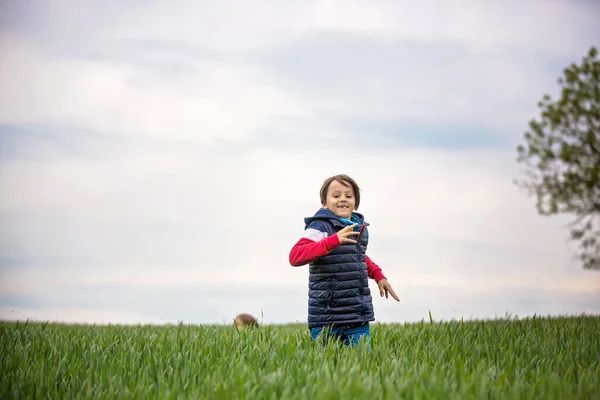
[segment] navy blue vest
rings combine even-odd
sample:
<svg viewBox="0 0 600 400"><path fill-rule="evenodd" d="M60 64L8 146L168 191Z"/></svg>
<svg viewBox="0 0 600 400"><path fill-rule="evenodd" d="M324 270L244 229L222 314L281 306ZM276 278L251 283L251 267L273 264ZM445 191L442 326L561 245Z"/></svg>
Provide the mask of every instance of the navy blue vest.
<svg viewBox="0 0 600 400"><path fill-rule="evenodd" d="M308 311L308 327L339 326L364 323L375 320L371 294L368 284L368 280L366 260L366 250L368 243L368 225L361 214L353 213L361 220L362 227L358 242L354 244L344 244L336 246L330 253L315 260L309 264ZM314 228L331 236L346 226L329 209L320 209L313 217L305 218L306 228Z"/></svg>

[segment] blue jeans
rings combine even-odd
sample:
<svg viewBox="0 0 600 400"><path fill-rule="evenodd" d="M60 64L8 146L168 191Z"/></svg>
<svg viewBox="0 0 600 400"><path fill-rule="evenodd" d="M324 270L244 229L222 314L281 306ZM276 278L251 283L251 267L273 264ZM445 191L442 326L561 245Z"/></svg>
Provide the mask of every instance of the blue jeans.
<svg viewBox="0 0 600 400"><path fill-rule="evenodd" d="M355 347L359 344L359 340L361 337L365 337L369 350L371 348L370 333L370 326L368 322L364 324L355 324L344 326L344 325L332 327L330 326L311 328L310 331L312 338L316 340L324 331L328 331L328 337L334 337L344 343L346 346Z"/></svg>

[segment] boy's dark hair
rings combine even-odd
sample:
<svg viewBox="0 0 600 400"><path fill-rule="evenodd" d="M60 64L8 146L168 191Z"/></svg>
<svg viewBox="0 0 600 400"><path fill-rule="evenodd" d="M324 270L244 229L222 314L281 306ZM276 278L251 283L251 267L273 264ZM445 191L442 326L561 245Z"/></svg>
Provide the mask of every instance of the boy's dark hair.
<svg viewBox="0 0 600 400"><path fill-rule="evenodd" d="M351 186L354 192L355 200L355 209L358 209L360 202L360 189L357 183L352 178L345 174L337 174L337 175L327 178L322 185L320 192L321 205L326 203L327 194L329 186L333 181L337 181L346 186Z"/></svg>

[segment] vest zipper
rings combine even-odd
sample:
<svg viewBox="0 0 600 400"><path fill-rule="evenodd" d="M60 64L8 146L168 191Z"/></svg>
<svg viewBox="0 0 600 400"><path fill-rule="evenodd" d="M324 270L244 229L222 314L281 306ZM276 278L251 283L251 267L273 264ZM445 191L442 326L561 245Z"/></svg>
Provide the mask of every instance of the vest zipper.
<svg viewBox="0 0 600 400"><path fill-rule="evenodd" d="M363 230L365 226L363 222L360 229L357 238L357 243L356 243L358 259L360 260L361 253L360 250L360 240L362 233ZM361 303L361 314L365 314L365 305L364 298L362 293L362 285L359 294ZM360 262L359 265L361 265L359 272L360 272L360 280L361 286L362 284L362 265Z"/></svg>

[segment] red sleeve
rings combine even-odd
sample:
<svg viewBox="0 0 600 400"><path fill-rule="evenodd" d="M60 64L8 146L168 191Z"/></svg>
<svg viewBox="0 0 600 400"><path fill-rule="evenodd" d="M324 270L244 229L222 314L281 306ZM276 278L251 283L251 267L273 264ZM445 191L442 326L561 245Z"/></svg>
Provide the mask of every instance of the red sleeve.
<svg viewBox="0 0 600 400"><path fill-rule="evenodd" d="M340 244L339 239L337 235L333 235L316 242L307 238L301 238L292 248L289 255L289 261L292 266L301 266L307 264L320 257L327 254L336 246Z"/></svg>
<svg viewBox="0 0 600 400"><path fill-rule="evenodd" d="M386 279L386 278L383 274L381 268L376 264L367 256L366 255L366 260L368 275L369 278L373 279L377 282L378 282L382 279Z"/></svg>

